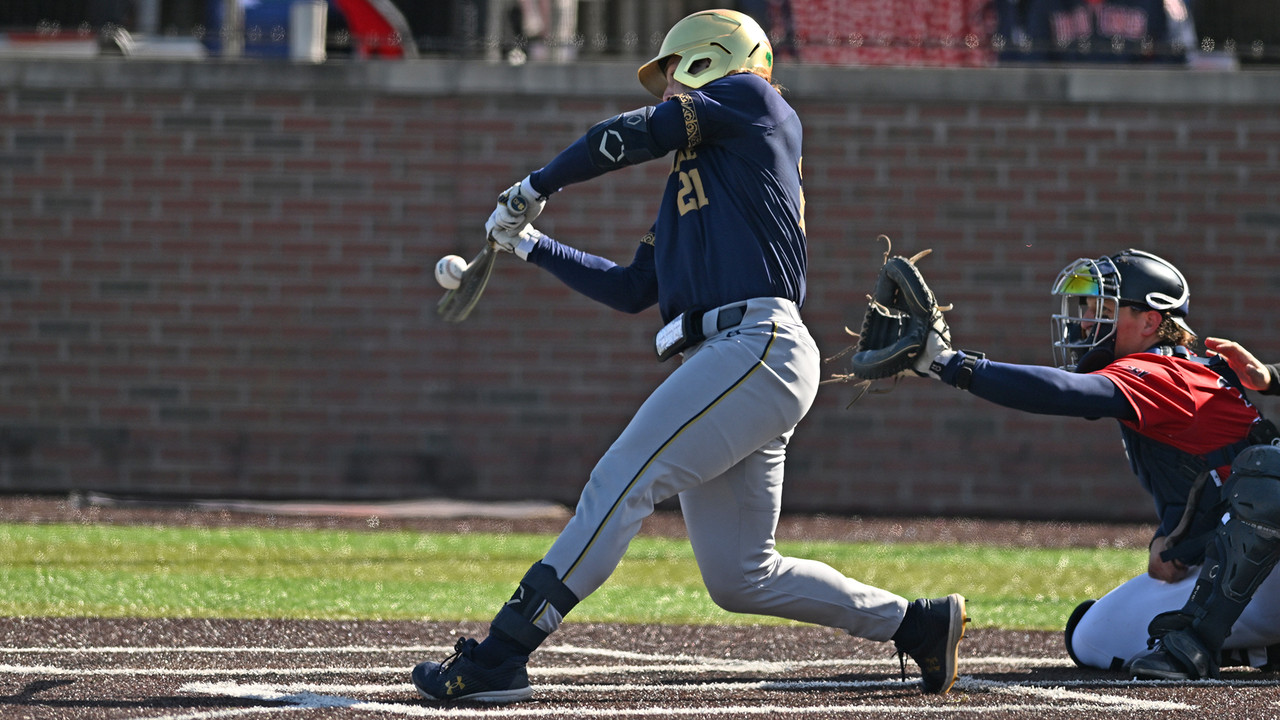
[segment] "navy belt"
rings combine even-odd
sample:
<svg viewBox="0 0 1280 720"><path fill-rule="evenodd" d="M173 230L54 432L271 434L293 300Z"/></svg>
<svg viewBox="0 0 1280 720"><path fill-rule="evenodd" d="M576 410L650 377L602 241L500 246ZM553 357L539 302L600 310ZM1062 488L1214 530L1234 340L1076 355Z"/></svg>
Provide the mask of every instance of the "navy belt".
<svg viewBox="0 0 1280 720"><path fill-rule="evenodd" d="M744 301L708 310L694 310L686 311L666 325L655 337L655 350L659 360L663 361L704 340L709 336L737 326L743 321L747 307L747 302Z"/></svg>

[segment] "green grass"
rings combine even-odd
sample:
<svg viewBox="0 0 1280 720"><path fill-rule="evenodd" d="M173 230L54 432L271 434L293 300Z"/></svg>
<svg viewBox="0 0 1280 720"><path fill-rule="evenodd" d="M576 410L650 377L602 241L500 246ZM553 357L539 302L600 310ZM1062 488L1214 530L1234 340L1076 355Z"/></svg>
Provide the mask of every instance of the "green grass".
<svg viewBox="0 0 1280 720"><path fill-rule="evenodd" d="M0 524L0 616L89 616L424 620L489 620L530 565L542 556L553 540L550 536L477 534L454 535L380 531L360 532L272 529ZM802 543L781 542L778 549L786 554L823 560L853 578L911 598L961 592L969 599L974 626L1022 629L1058 629L1079 600L1100 595L1146 568L1143 551L1108 549L1023 549L974 545ZM573 611L574 621L685 624L753 624L785 621L723 612L708 599L686 540L637 537L614 577Z"/></svg>

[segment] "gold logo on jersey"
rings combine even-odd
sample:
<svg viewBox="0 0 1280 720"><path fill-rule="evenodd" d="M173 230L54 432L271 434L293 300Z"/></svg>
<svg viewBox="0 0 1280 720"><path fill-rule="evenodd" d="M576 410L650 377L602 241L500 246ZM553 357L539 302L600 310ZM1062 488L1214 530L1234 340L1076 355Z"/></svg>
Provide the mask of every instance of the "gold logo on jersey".
<svg viewBox="0 0 1280 720"><path fill-rule="evenodd" d="M641 239L641 243L646 244L651 246L655 246L656 236L654 232L647 232Z"/></svg>
<svg viewBox="0 0 1280 720"><path fill-rule="evenodd" d="M700 128L695 108L691 96L687 94L680 94L673 98L680 102L685 123L687 142L688 147L695 147L702 143Z"/></svg>

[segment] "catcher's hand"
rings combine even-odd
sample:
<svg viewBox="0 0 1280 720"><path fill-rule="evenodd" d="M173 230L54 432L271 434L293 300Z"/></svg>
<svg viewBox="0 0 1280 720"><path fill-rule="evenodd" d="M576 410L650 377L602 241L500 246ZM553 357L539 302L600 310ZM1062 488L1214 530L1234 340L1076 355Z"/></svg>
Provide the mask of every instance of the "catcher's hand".
<svg viewBox="0 0 1280 720"><path fill-rule="evenodd" d="M941 309L915 263L932 251L926 250L909 259L901 256L887 257L879 272L864 318L859 338L850 362L851 377L857 380L873 380L898 376L909 371L920 376L931 376L930 365L938 355L951 350L950 331Z"/></svg>

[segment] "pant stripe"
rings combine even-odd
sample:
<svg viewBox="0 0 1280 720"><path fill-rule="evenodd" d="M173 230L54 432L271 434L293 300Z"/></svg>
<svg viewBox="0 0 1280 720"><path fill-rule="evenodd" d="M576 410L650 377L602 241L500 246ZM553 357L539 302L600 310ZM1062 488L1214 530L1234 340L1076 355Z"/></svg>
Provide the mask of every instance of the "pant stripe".
<svg viewBox="0 0 1280 720"><path fill-rule="evenodd" d="M580 564L620 505L649 467L682 433L705 415L731 393L745 382L759 369L766 366L766 360L777 336L777 322L772 324L770 338L759 360L736 381L703 409L679 428L668 440L664 442L644 464L623 490L595 531L579 556L563 575L560 581L565 582Z"/></svg>

